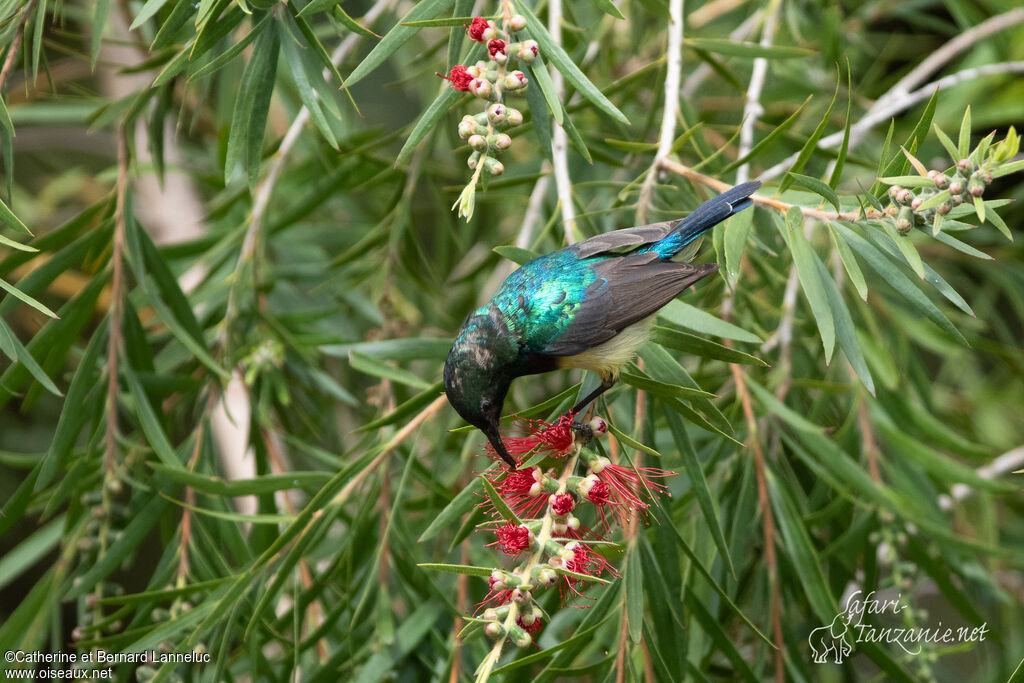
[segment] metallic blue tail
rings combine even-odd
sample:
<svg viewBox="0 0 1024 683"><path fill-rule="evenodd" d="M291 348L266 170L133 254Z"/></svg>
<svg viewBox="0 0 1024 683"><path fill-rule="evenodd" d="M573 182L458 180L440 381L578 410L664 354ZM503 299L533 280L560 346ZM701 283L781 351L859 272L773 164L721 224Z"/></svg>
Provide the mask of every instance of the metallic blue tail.
<svg viewBox="0 0 1024 683"><path fill-rule="evenodd" d="M753 204L750 197L760 186L760 182L754 181L739 185L705 202L678 223L674 230L667 236L661 240L642 248L641 252L656 252L661 258L670 259L705 232L724 220Z"/></svg>

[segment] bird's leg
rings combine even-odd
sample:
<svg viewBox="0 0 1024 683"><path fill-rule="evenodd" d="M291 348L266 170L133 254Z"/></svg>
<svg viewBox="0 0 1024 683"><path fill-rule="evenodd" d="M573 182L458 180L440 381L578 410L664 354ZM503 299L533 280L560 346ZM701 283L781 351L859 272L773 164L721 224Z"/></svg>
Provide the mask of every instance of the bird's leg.
<svg viewBox="0 0 1024 683"><path fill-rule="evenodd" d="M580 435L584 442L588 442L593 436L593 432L589 424L589 419L593 410L593 402L601 395L613 386L616 380L610 377L608 378L602 378L601 384L593 391L580 401L573 407L572 412L574 415L578 415L582 409L590 405L590 409L585 417L585 421L574 420L572 427L573 431Z"/></svg>

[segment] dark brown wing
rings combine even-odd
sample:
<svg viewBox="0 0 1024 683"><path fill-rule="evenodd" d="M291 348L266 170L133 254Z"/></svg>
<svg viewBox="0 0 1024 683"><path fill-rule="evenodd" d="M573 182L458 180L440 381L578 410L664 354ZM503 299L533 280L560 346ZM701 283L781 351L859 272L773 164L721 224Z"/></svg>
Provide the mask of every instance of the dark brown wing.
<svg viewBox="0 0 1024 683"><path fill-rule="evenodd" d="M634 247L655 242L664 238L677 225L679 221L668 221L617 230L597 235L575 244L570 247L580 258L586 258L600 254L628 247Z"/></svg>
<svg viewBox="0 0 1024 683"><path fill-rule="evenodd" d="M629 326L655 313L687 288L718 269L717 263L697 265L661 260L656 253L626 255L601 261L593 266L597 272L597 279L585 290L583 299L572 320L562 333L540 351L545 355L558 356L575 355L607 341Z"/></svg>

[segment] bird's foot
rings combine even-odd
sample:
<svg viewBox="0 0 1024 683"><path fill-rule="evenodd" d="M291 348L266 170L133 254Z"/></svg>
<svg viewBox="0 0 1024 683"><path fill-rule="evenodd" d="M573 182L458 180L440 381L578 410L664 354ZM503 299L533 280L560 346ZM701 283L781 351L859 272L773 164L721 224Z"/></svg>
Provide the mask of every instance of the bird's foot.
<svg viewBox="0 0 1024 683"><path fill-rule="evenodd" d="M572 422L571 427L578 440L583 444L587 444L596 436L603 436L608 430L608 426L604 419L598 417L594 417L586 423L575 420Z"/></svg>

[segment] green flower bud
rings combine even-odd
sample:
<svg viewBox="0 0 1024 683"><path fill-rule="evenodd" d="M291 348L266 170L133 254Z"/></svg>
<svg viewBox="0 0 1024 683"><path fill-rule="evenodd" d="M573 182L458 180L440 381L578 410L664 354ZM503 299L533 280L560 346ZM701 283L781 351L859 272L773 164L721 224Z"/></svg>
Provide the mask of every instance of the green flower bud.
<svg viewBox="0 0 1024 683"><path fill-rule="evenodd" d="M488 146L492 149L498 151L502 151L506 149L510 146L512 141L510 136L504 133L500 133L488 137Z"/></svg>
<svg viewBox="0 0 1024 683"><path fill-rule="evenodd" d="M516 126L522 124L523 120L523 115L519 110L512 108L506 108L506 122L512 126Z"/></svg>
<svg viewBox="0 0 1024 683"><path fill-rule="evenodd" d="M498 176L502 175L504 172L504 165L499 161L491 157L487 157L485 160L485 168L491 175Z"/></svg>
<svg viewBox="0 0 1024 683"><path fill-rule="evenodd" d="M482 151L488 148L487 140L484 136L477 134L473 134L468 139L468 143L475 151Z"/></svg>
<svg viewBox="0 0 1024 683"><path fill-rule="evenodd" d="M527 64L532 64L535 60L539 53L539 46L535 40L525 40L518 45L517 55L520 60Z"/></svg>
<svg viewBox="0 0 1024 683"><path fill-rule="evenodd" d="M527 86L528 82L525 75L522 71L516 70L506 75L502 83L504 88L512 92L516 92L524 90ZM470 88L472 92L472 83Z"/></svg>
<svg viewBox="0 0 1024 683"><path fill-rule="evenodd" d="M469 90L473 95L482 99L490 99L494 93L494 89L492 84L489 80L482 78L477 78L470 82Z"/></svg>
<svg viewBox="0 0 1024 683"><path fill-rule="evenodd" d="M523 15L517 14L512 16L509 22L509 28L513 31L521 31L526 25L527 20Z"/></svg>

